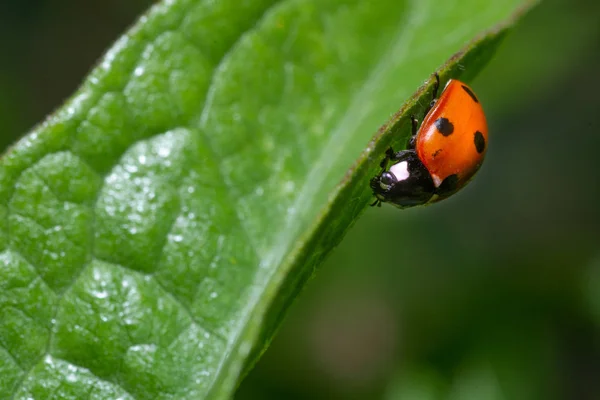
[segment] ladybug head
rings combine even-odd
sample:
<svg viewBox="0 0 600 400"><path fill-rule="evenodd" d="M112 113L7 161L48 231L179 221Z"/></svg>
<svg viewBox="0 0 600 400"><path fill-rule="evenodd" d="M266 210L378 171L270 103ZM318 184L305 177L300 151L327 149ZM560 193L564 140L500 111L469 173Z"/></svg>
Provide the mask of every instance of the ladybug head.
<svg viewBox="0 0 600 400"><path fill-rule="evenodd" d="M431 176L414 151L408 150L399 154L394 163L388 170L383 172L371 180L370 185L373 192L377 199L383 202L387 202L400 208L405 208L426 203L430 200L435 191L434 183Z"/></svg>

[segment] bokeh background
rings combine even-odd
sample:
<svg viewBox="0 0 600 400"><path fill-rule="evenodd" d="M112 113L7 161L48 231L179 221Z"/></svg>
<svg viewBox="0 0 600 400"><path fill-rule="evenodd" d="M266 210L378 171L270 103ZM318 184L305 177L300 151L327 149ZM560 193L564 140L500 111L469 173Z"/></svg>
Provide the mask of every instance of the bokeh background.
<svg viewBox="0 0 600 400"><path fill-rule="evenodd" d="M503 44L496 57L472 85L487 110L491 135L488 157L476 180L458 195L432 207L401 211L388 207L368 210L329 258L294 307L268 351L240 387L236 399L264 399L600 399L600 95L600 2L592 0L547 0L525 18ZM146 0L0 0L0 149L4 149L61 104L76 88L103 52L152 1Z"/></svg>

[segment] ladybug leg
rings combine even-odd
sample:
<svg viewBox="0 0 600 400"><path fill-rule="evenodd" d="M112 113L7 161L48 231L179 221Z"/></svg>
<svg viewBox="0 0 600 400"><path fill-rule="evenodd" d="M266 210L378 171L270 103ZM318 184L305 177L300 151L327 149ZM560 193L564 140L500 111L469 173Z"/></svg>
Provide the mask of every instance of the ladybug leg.
<svg viewBox="0 0 600 400"><path fill-rule="evenodd" d="M410 150L414 150L416 146L416 136L418 129L418 122L417 118L413 115L411 115L412 133L412 134L408 142L407 148Z"/></svg>
<svg viewBox="0 0 600 400"><path fill-rule="evenodd" d="M394 151L391 147L387 150L386 155L386 159L393 162L396 162L400 160L405 157L407 153L412 153L415 151L411 150L401 150L397 152L394 152Z"/></svg>
<svg viewBox="0 0 600 400"><path fill-rule="evenodd" d="M425 117L433 107L435 104L437 100L438 92L440 84L440 79L438 73L436 72L434 76L435 76L435 81L433 86L432 99L429 105L424 114Z"/></svg>
<svg viewBox="0 0 600 400"><path fill-rule="evenodd" d="M435 76L435 80L433 94L433 99L434 101L437 97L440 84L440 79L438 74L437 72L433 75Z"/></svg>
<svg viewBox="0 0 600 400"><path fill-rule="evenodd" d="M397 153L395 152L391 146L386 150L386 159L391 160L393 160L395 157Z"/></svg>
<svg viewBox="0 0 600 400"><path fill-rule="evenodd" d="M390 146L386 151L385 156L380 163L380 168L381 166L382 170L380 174L384 172L387 168L388 161L389 161L394 157L395 153L392 147Z"/></svg>
<svg viewBox="0 0 600 400"><path fill-rule="evenodd" d="M379 190L379 177L377 176L375 177L373 177L370 181L370 185L371 189L375 192L375 191Z"/></svg>
<svg viewBox="0 0 600 400"><path fill-rule="evenodd" d="M415 152L412 149L395 152L391 146L386 150L386 155L384 159L380 162L380 166L382 170L379 175L386 171L388 164L389 161L394 162L399 160L403 157L404 157L407 152Z"/></svg>
<svg viewBox="0 0 600 400"><path fill-rule="evenodd" d="M387 167L388 159L387 154L386 157L382 159L381 163L380 161L380 166L382 170L380 174L384 172L385 171Z"/></svg>
<svg viewBox="0 0 600 400"><path fill-rule="evenodd" d="M370 182L370 186L373 191L373 194L379 193L380 189L379 182L379 176L375 176L377 177L372 178ZM375 201L369 205L372 207L376 206L381 207L381 202L382 202L377 196L375 200Z"/></svg>
<svg viewBox="0 0 600 400"><path fill-rule="evenodd" d="M418 125L418 119L413 115L411 115L412 133L413 138L415 135L416 137Z"/></svg>

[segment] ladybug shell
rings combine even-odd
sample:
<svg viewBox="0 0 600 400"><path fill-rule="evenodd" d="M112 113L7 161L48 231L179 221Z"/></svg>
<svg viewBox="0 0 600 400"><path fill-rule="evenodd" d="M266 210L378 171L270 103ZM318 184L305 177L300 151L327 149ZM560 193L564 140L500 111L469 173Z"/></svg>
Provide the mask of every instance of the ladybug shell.
<svg viewBox="0 0 600 400"><path fill-rule="evenodd" d="M417 134L416 141L416 151L419 158L432 177L435 187L439 188L443 181L450 177L447 182L453 181L451 190L440 197L446 197L467 184L481 166L487 149L488 135L488 129L484 112L479 101L471 89L465 84L456 80L450 80L435 104L425 117Z"/></svg>

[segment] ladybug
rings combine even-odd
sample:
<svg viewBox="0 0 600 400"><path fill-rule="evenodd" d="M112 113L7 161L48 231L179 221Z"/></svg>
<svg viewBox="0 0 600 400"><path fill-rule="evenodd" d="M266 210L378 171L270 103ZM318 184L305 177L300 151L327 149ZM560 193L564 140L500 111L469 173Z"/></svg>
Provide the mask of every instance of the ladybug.
<svg viewBox="0 0 600 400"><path fill-rule="evenodd" d="M412 134L406 150L396 152L390 147L380 165L382 169L378 175L371 179L370 186L376 199L370 206L380 206L383 201L400 208L404 208L436 202L449 197L467 184L481 166L487 149L488 131L485 115L478 99L470 87L458 80L450 79L438 99L437 94L440 84L439 77L436 73L432 100L418 129L418 120L411 115Z"/></svg>

